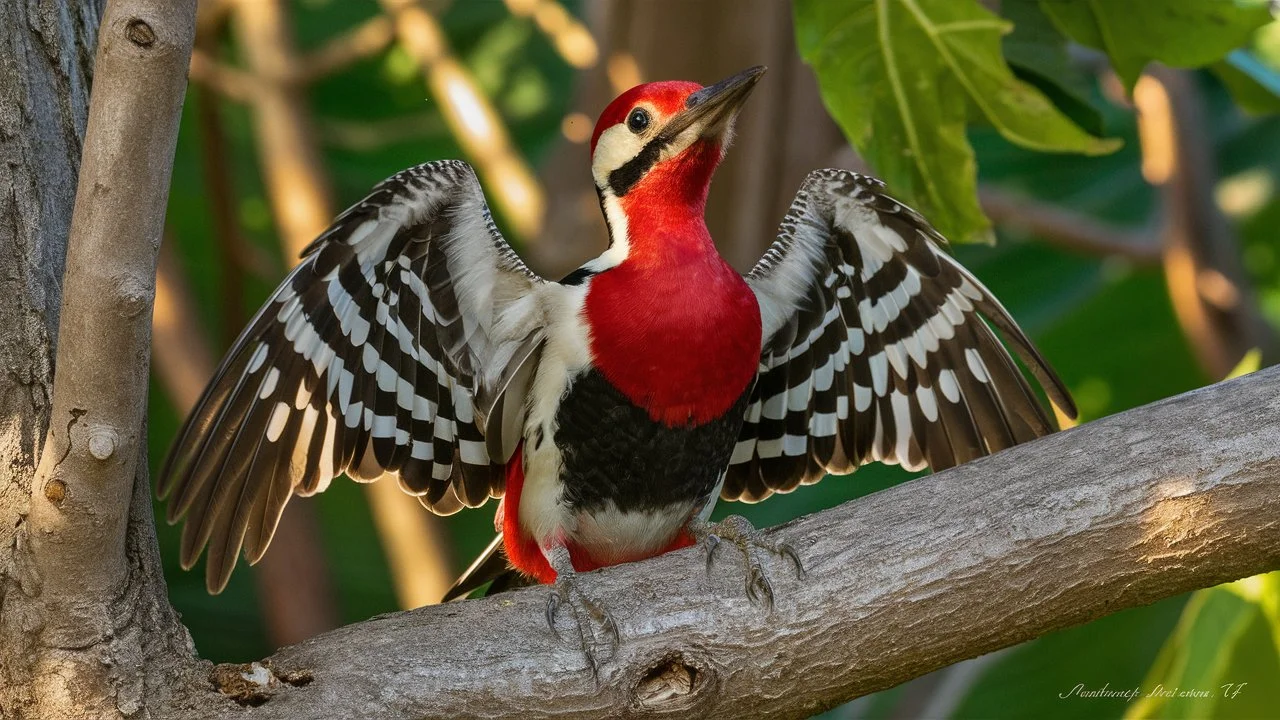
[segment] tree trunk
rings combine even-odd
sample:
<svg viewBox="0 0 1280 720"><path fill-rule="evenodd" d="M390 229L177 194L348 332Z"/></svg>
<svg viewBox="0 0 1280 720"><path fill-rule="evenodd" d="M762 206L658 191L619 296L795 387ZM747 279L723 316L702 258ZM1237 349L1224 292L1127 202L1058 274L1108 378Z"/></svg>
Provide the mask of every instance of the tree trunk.
<svg viewBox="0 0 1280 720"><path fill-rule="evenodd" d="M0 298L0 399L0 718L13 716L30 691L23 685L30 670L22 654L29 644L23 636L23 618L15 616L15 601L34 580L18 562L26 537L24 525L29 510L31 485L48 422L52 392L53 360L59 317L61 281L87 114L93 51L102 3L87 1L39 7L29 3L0 3L0 63L0 209Z"/></svg>
<svg viewBox="0 0 1280 720"><path fill-rule="evenodd" d="M194 0L112 0L103 14L96 58L93 102L86 114L90 53L101 8L93 3L5 4L8 64L0 81L7 161L0 172L13 173L2 223L5 243L0 259L12 303L5 303L5 376L0 382L7 419L0 441L5 476L0 504L4 536L0 552L0 714L6 717L108 718L134 715L157 703L174 704L173 691L192 686L199 668L188 633L169 604L154 532L145 449L145 420L150 317L158 249L194 25ZM51 383L51 361L59 334L57 383Z"/></svg>

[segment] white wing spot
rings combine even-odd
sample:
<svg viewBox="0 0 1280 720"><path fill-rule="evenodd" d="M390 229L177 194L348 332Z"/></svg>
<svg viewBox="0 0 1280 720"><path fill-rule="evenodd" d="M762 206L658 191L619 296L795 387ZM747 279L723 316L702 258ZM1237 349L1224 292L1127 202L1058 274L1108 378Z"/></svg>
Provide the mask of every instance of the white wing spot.
<svg viewBox="0 0 1280 720"><path fill-rule="evenodd" d="M273 393L277 384L280 374L278 368L272 367L268 371L261 385L259 393L259 399L266 399Z"/></svg>
<svg viewBox="0 0 1280 720"><path fill-rule="evenodd" d="M946 399L953 403L959 402L961 397L956 375L954 371L950 369L944 369L939 374L937 379L938 385Z"/></svg>
<svg viewBox="0 0 1280 720"><path fill-rule="evenodd" d="M283 402L277 402L272 410L272 414L269 419L266 434L267 439L272 442L276 442L282 433L289 415L289 408L287 404Z"/></svg>
<svg viewBox="0 0 1280 720"><path fill-rule="evenodd" d="M255 373L264 363L268 349L265 343L259 342L251 358L246 371L247 374Z"/></svg>
<svg viewBox="0 0 1280 720"><path fill-rule="evenodd" d="M986 383L990 382L990 377L981 357L975 349L970 348L965 351L966 360L971 373L981 382Z"/></svg>
<svg viewBox="0 0 1280 720"><path fill-rule="evenodd" d="M938 416L938 409L934 393L932 389L922 385L916 387L916 399L923 415L928 421L933 422L937 420Z"/></svg>

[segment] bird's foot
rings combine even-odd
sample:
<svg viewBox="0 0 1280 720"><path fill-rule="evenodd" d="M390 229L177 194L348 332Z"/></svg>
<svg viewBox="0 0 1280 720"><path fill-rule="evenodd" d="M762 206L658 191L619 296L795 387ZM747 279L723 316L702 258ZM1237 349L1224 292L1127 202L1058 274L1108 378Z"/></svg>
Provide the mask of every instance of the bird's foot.
<svg viewBox="0 0 1280 720"><path fill-rule="evenodd" d="M709 573L713 564L716 551L722 542L730 542L741 552L746 566L745 591L749 599L771 611L774 600L774 593L772 585L752 549L765 550L788 560L793 564L798 578L803 578L805 570L797 552L789 543L768 541L746 518L732 514L719 523L712 523L702 520L695 520L689 524L688 529L695 539L704 545L707 553L706 564Z"/></svg>
<svg viewBox="0 0 1280 720"><path fill-rule="evenodd" d="M546 619L551 632L559 639L565 639L557 628L556 622L562 608L567 608L573 621L577 640L593 676L598 678L599 664L613 656L621 640L617 623L606 609L582 590L580 577L570 566L557 568L557 577L546 605Z"/></svg>

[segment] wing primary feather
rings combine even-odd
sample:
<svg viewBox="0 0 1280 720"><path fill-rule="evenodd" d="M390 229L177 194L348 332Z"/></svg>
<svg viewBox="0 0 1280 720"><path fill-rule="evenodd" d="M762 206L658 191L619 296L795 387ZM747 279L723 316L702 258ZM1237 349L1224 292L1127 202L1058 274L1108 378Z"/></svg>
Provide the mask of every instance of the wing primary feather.
<svg viewBox="0 0 1280 720"><path fill-rule="evenodd" d="M511 572L511 568L504 551L503 536L500 532L486 549L460 576L441 599L441 603L463 599L476 590L507 572Z"/></svg>

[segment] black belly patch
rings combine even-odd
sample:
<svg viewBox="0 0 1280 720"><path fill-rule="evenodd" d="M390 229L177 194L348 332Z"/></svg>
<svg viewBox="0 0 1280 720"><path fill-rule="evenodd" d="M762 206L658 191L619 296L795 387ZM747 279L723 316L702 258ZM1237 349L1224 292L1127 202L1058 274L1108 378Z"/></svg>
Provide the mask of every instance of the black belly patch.
<svg viewBox="0 0 1280 720"><path fill-rule="evenodd" d="M573 509L590 512L614 503L621 512L653 509L680 501L695 501L709 496L727 465L744 420L750 386L723 416L699 426L670 427L651 418L646 410L633 404L594 368L578 378L562 401L556 415L558 426L554 439L562 455L563 500Z"/></svg>

